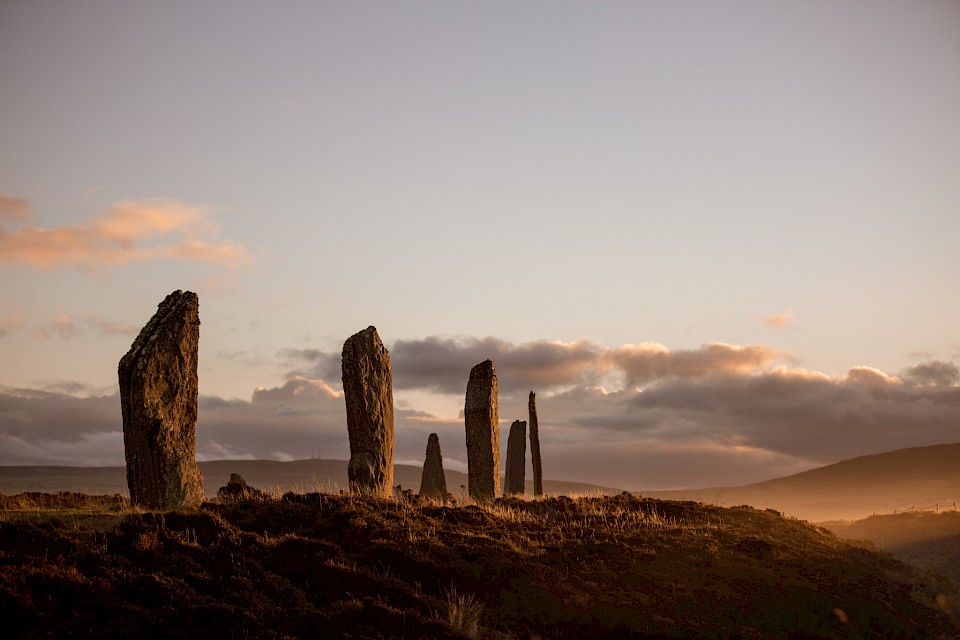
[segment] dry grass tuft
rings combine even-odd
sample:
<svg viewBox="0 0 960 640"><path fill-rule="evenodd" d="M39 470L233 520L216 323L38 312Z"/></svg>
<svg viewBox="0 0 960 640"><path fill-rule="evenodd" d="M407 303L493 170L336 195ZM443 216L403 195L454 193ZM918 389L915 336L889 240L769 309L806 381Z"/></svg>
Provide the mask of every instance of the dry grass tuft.
<svg viewBox="0 0 960 640"><path fill-rule="evenodd" d="M447 621L457 632L471 639L479 638L481 630L480 621L484 607L474 594L458 594L455 588L451 587L447 594L446 602L447 606Z"/></svg>

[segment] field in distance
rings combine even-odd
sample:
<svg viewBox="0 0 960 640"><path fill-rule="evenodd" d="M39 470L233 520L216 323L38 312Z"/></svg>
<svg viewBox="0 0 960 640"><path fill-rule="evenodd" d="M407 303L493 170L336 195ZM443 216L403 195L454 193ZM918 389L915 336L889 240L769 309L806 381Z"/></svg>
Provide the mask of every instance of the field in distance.
<svg viewBox="0 0 960 640"><path fill-rule="evenodd" d="M347 460L308 459L285 462L262 460L224 460L199 463L204 479L205 494L210 498L215 496L219 488L227 484L231 473L239 473L251 486L274 493L323 491L334 493L348 487ZM116 494L129 495L124 467L19 466L0 466L0 492L9 495L25 492L57 493L62 491L92 494ZM564 495L588 493L611 495L621 493L620 489L584 483L544 479L544 490L546 494ZM418 492L421 481L422 467L398 464L394 468L394 484ZM455 496L462 494L461 485L467 485L467 475L461 472L446 469L445 474L448 492ZM527 482L527 493L533 495L532 480Z"/></svg>

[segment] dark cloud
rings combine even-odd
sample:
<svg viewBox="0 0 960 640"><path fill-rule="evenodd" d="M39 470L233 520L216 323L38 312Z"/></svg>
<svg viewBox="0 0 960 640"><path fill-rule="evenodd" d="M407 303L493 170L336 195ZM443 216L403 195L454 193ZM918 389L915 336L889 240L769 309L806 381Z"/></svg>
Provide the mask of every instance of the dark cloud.
<svg viewBox="0 0 960 640"><path fill-rule="evenodd" d="M917 385L955 385L960 383L960 370L951 362L931 361L908 368L901 372L900 377L906 382Z"/></svg>
<svg viewBox="0 0 960 640"><path fill-rule="evenodd" d="M420 340L398 340L389 348L395 390L416 389L448 394L464 394L471 367L489 358L495 362L501 394L526 394L529 390L576 384L594 375L605 366L601 361L602 350L594 344L584 341L570 343L539 341L516 345L494 338L451 338L430 337ZM278 354L293 368L289 374L339 381L341 376L341 355L312 349L285 349Z"/></svg>
<svg viewBox="0 0 960 640"><path fill-rule="evenodd" d="M316 349L290 349L282 349L277 355L286 365L292 368L287 375L340 382L341 378L341 354L324 352Z"/></svg>
<svg viewBox="0 0 960 640"><path fill-rule="evenodd" d="M526 389L536 387L546 476L579 480L628 489L647 489L731 485L771 478L861 455L909 447L960 441L960 389L952 366L917 366L904 373L904 380L869 367L856 367L840 378L788 367L754 370L773 359L772 350L714 347L652 358L658 378L649 379L645 349L621 349L616 356L630 359L632 380L646 379L645 386L608 389L582 382L612 360L612 355L587 343L533 343L521 348L497 341L460 342L434 339L394 346L394 380L407 379L397 387L395 460L419 464L430 432L437 432L448 468L462 469L466 459L462 417L432 415L416 407L423 390L460 394L460 365L450 365L446 356L457 355L466 373L483 351L493 351L503 364L499 375L523 393L501 393L499 412L502 428L527 417ZM342 391L325 379L292 375L277 386L256 388L249 401L201 396L197 432L199 458L308 458L319 452L323 458L349 458ZM84 385L61 384L42 390L0 390L0 464L123 464L119 400L116 394L98 395ZM319 364L329 359L325 353L308 354ZM457 384L443 384L444 376L456 372ZM554 390L539 391L550 382Z"/></svg>
<svg viewBox="0 0 960 640"><path fill-rule="evenodd" d="M629 387L668 377L695 377L720 373L745 373L758 370L789 355L765 345L738 346L719 343L705 345L696 350L670 350L659 344L626 345L614 349L604 348L585 340L568 343L542 340L516 345L493 337L479 338L468 337L446 338L433 336L418 340L398 340L390 348L394 387L399 390L416 389L448 394L464 394L471 367L489 358L495 363L501 396L524 395L531 390L542 391L595 384L612 373ZM279 353L292 366L299 364L289 374L330 380L340 380L340 355L311 349L304 350L288 349Z"/></svg>
<svg viewBox="0 0 960 640"><path fill-rule="evenodd" d="M391 351L391 361L394 368L394 383L400 389L423 389L443 393L464 394L472 366L488 359L492 360L496 368L501 393L507 395L526 395L527 391L574 384L582 381L596 371L601 351L599 347L586 341L570 343L547 341L538 341L515 345L492 337L447 339L435 337L420 340L400 340L395 343Z"/></svg>

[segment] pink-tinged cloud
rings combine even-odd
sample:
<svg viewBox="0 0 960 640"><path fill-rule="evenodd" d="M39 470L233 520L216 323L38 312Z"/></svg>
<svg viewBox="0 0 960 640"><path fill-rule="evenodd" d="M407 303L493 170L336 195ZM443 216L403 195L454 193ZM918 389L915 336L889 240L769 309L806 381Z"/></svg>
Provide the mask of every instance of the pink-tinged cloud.
<svg viewBox="0 0 960 640"><path fill-rule="evenodd" d="M604 355L625 373L627 387L633 387L659 379L670 378L693 378L717 374L736 373L741 374L753 372L770 365L777 360L789 356L784 352L761 344L749 345L734 345L719 343L704 345L699 350L682 350L672 351L662 345L654 343L645 343L638 345L626 345L606 351Z"/></svg>
<svg viewBox="0 0 960 640"><path fill-rule="evenodd" d="M26 222L30 220L32 216L32 210L28 201L22 198L9 196L0 193L0 219L10 219L22 222Z"/></svg>
<svg viewBox="0 0 960 640"><path fill-rule="evenodd" d="M131 324L116 322L93 316L72 316L68 314L63 314L53 320L37 326L33 329L33 337L40 339L50 339L56 337L64 339L72 339L80 337L92 332L102 337L119 336L135 336L141 328Z"/></svg>
<svg viewBox="0 0 960 640"><path fill-rule="evenodd" d="M14 330L22 327L25 325L25 321L20 315L15 314L4 317L0 317L0 337L4 337Z"/></svg>
<svg viewBox="0 0 960 640"><path fill-rule="evenodd" d="M68 227L48 228L25 225L11 232L0 226L0 265L21 264L40 269L48 269L71 266L92 269L112 268L132 262L162 260L204 262L232 269L248 264L253 260L242 244L217 239L221 230L208 218L212 213L209 207L187 204L172 200L123 201L112 206L89 222Z"/></svg>
<svg viewBox="0 0 960 640"><path fill-rule="evenodd" d="M35 338L44 339L49 339L55 336L58 336L64 339L71 339L77 337L80 333L80 329L76 321L68 314L64 314L44 325L35 328L33 334Z"/></svg>
<svg viewBox="0 0 960 640"><path fill-rule="evenodd" d="M794 315L792 311L787 311L770 315L764 318L764 323L768 326L774 328L785 328L794 326Z"/></svg>
<svg viewBox="0 0 960 640"><path fill-rule="evenodd" d="M895 376L890 375L876 368L867 366L858 366L850 369L844 377L845 381L869 385L880 385L901 384L901 380Z"/></svg>

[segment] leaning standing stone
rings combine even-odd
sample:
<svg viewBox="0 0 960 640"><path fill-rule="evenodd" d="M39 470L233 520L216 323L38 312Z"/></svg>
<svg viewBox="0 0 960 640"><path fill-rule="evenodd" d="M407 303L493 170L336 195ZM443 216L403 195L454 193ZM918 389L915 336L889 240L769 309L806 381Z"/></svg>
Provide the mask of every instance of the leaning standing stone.
<svg viewBox="0 0 960 640"><path fill-rule="evenodd" d="M350 489L355 493L385 497L392 496L394 445L394 416L391 366L389 356L374 327L370 326L345 341L342 353L342 377L351 455L348 470Z"/></svg>
<svg viewBox="0 0 960 640"><path fill-rule="evenodd" d="M423 466L421 487L419 492L421 496L446 499L447 491L438 436L436 433L431 433L428 438L425 461Z"/></svg>
<svg viewBox="0 0 960 640"><path fill-rule="evenodd" d="M202 475L196 463L196 429L198 392L199 301L196 293L178 291L172 293L159 305L156 313L138 335L127 354L120 360L118 369L128 485L132 505L153 509L193 508L204 500Z"/></svg>
<svg viewBox="0 0 960 640"><path fill-rule="evenodd" d="M504 495L523 494L525 490L525 464L526 442L526 421L514 421L511 426L507 447L507 457L505 471L505 482Z"/></svg>
<svg viewBox="0 0 960 640"><path fill-rule="evenodd" d="M534 486L534 496L543 496L543 481L538 422L535 393L531 390L529 394L528 404L530 427L530 439Z"/></svg>
<svg viewBox="0 0 960 640"><path fill-rule="evenodd" d="M476 500L492 500L500 494L499 458L498 387L493 361L487 360L475 366L471 371L466 393L464 412L468 461L468 494Z"/></svg>

